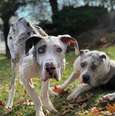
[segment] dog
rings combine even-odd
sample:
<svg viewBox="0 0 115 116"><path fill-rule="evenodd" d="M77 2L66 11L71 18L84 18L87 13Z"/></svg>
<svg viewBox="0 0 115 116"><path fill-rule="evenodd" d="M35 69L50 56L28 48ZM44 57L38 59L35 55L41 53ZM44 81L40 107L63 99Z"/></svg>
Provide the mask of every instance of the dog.
<svg viewBox="0 0 115 116"><path fill-rule="evenodd" d="M56 79L58 82L61 78L61 76L64 68L65 62L65 56L66 50L68 46L76 48L75 49L76 53L78 53L79 52L77 40L70 36L71 35L67 35L51 36L47 35L43 29L34 27L34 26L25 20L26 19L20 18L22 19L17 20L17 22L12 25L11 26L8 37L8 44L11 55L11 60L13 73L13 77L11 83L8 100L6 106L6 108L10 108L11 109L13 105L13 99L15 94L16 78L16 73L18 70L19 74L19 79L20 79L28 94L31 98L35 105L36 115L37 116L45 116L42 106L46 107L47 110L57 112L57 111L53 105L49 97L49 87L48 89L49 83L49 79ZM41 85L42 85L41 90L39 97L35 91L34 86L32 83L32 77L37 77L34 75L40 75Z"/></svg>
<svg viewBox="0 0 115 116"><path fill-rule="evenodd" d="M80 54L78 58L75 61L73 67L73 71L70 76L63 84L59 86L60 88L60 89L64 90L69 84L77 79L81 80L80 81L80 85L76 88L75 89L67 98L67 100L74 100L82 93L87 92L87 91L97 87L103 87L109 89L115 89L115 61L110 59L108 55L105 53L104 52L95 50L91 51L87 49L85 50L80 50ZM108 94L102 97L102 99L105 99L110 100L110 101L115 99L115 93L110 93L112 94Z"/></svg>

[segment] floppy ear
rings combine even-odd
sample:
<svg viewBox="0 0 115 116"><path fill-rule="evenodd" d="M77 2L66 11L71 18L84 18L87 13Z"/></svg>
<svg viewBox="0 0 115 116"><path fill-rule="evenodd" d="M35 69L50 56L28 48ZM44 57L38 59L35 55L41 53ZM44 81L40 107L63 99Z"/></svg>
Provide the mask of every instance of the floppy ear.
<svg viewBox="0 0 115 116"><path fill-rule="evenodd" d="M78 54L79 54L79 48L77 40L69 35L59 35L60 40L65 44L68 46L76 48L75 49L75 53Z"/></svg>
<svg viewBox="0 0 115 116"><path fill-rule="evenodd" d="M100 56L100 60L101 58L102 60L107 58L106 54L101 54Z"/></svg>
<svg viewBox="0 0 115 116"><path fill-rule="evenodd" d="M35 27L42 37L43 36L48 36L48 35L40 26L36 25L35 26Z"/></svg>
<svg viewBox="0 0 115 116"><path fill-rule="evenodd" d="M33 35L31 36L26 40L25 47L25 54L27 54L32 47L33 46L34 46L43 38L36 35Z"/></svg>

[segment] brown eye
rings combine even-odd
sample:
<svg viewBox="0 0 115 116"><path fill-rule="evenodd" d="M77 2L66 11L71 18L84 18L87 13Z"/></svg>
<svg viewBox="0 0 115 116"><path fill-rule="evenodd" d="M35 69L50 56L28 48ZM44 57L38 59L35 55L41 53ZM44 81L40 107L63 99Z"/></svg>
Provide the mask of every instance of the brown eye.
<svg viewBox="0 0 115 116"><path fill-rule="evenodd" d="M91 68L92 70L96 70L97 66L94 64L92 64Z"/></svg>
<svg viewBox="0 0 115 116"><path fill-rule="evenodd" d="M10 40L13 39L11 36L9 38Z"/></svg>
<svg viewBox="0 0 115 116"><path fill-rule="evenodd" d="M62 51L62 47L61 49L60 47L55 50L59 53L63 52Z"/></svg>
<svg viewBox="0 0 115 116"><path fill-rule="evenodd" d="M38 48L38 53L41 54L45 53L46 49L46 46L45 45Z"/></svg>
<svg viewBox="0 0 115 116"><path fill-rule="evenodd" d="M92 64L91 68L92 70L96 70L97 66L94 64Z"/></svg>
<svg viewBox="0 0 115 116"><path fill-rule="evenodd" d="M86 62L84 62L80 64L83 69L86 65Z"/></svg>

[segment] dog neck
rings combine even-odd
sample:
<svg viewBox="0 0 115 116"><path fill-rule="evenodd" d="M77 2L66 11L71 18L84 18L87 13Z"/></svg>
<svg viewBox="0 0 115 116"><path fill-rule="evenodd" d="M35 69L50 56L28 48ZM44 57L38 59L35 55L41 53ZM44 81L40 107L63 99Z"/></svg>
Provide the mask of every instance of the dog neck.
<svg viewBox="0 0 115 116"><path fill-rule="evenodd" d="M114 69L111 65L109 73L106 75L107 80L105 82L107 83L104 83L101 87L104 89L108 89L106 90L110 89L108 90L114 90L115 88L115 71L114 73L115 67Z"/></svg>
<svg viewBox="0 0 115 116"><path fill-rule="evenodd" d="M110 61L110 69L108 73L105 77L106 77L106 79L103 84L106 84L111 83L111 79L112 81L114 77L115 79L115 65L114 67L113 62ZM113 84L115 82L114 80ZM115 63L115 62L114 61L114 63Z"/></svg>

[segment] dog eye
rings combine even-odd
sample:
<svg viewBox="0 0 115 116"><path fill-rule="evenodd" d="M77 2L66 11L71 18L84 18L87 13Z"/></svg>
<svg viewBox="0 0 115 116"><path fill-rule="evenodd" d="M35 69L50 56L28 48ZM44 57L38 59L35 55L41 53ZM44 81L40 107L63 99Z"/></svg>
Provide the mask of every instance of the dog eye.
<svg viewBox="0 0 115 116"><path fill-rule="evenodd" d="M39 48L38 50L38 54L39 53L41 54L45 52L45 48Z"/></svg>
<svg viewBox="0 0 115 116"><path fill-rule="evenodd" d="M59 47L55 50L59 53L63 52L62 51L62 48Z"/></svg>
<svg viewBox="0 0 115 116"><path fill-rule="evenodd" d="M81 62L81 66L83 69L86 65L86 62L82 63Z"/></svg>
<svg viewBox="0 0 115 116"><path fill-rule="evenodd" d="M46 46L41 46L43 47L38 48L38 53L41 54L45 53L46 49Z"/></svg>
<svg viewBox="0 0 115 116"><path fill-rule="evenodd" d="M96 70L97 66L94 64L92 64L91 68L92 70Z"/></svg>

